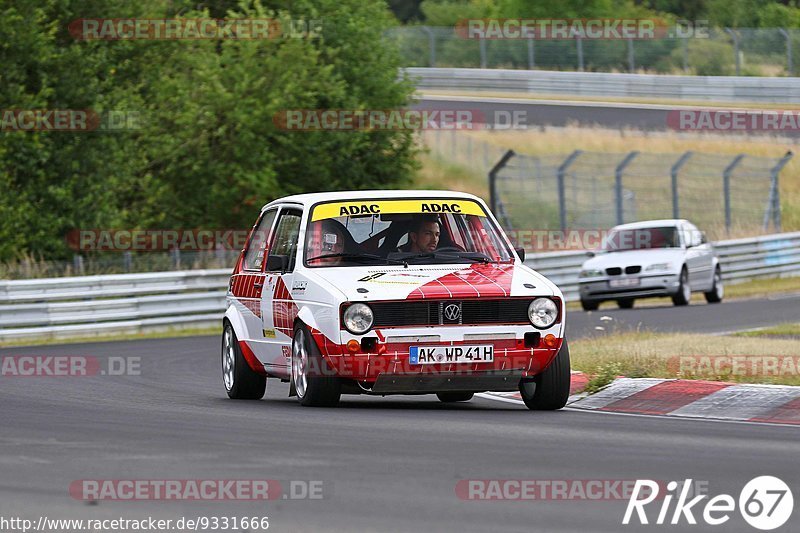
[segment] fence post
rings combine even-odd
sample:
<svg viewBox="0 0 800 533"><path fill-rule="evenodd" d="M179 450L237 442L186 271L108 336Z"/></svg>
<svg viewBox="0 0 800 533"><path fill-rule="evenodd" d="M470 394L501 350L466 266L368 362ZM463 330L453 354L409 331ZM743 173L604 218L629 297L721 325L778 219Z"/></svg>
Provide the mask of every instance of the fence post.
<svg viewBox="0 0 800 533"><path fill-rule="evenodd" d="M740 67L739 44L739 38L735 31L729 28L724 28L725 32L729 34L732 38L734 44L735 62L735 71L737 76L741 75L740 74Z"/></svg>
<svg viewBox="0 0 800 533"><path fill-rule="evenodd" d="M84 266L84 258L78 254L74 254L73 257L73 267L75 274L79 276L84 274L85 269Z"/></svg>
<svg viewBox="0 0 800 533"><path fill-rule="evenodd" d="M129 251L127 251L123 253L123 260L124 270L126 273L130 273L132 269L132 253Z"/></svg>
<svg viewBox="0 0 800 533"><path fill-rule="evenodd" d="M628 55L629 69L630 73L635 73L635 63L634 46L633 39L630 38L627 40L628 44Z"/></svg>
<svg viewBox="0 0 800 533"><path fill-rule="evenodd" d="M578 71L583 72L584 70L584 64L583 47L582 38L580 33L576 33L575 38L576 36L576 45L578 64Z"/></svg>
<svg viewBox="0 0 800 533"><path fill-rule="evenodd" d="M631 151L619 164L615 170L615 192L617 224L624 224L623 201L623 194L622 179L624 170L628 165L639 153L638 151Z"/></svg>
<svg viewBox="0 0 800 533"><path fill-rule="evenodd" d="M792 43L791 34L787 30L782 28L778 28L778 31L785 37L786 41L787 67L788 75L793 77L793 68L792 47Z"/></svg>
<svg viewBox="0 0 800 533"><path fill-rule="evenodd" d="M482 36L479 40L480 55L481 67L483 69L487 68L487 58L486 41Z"/></svg>
<svg viewBox="0 0 800 533"><path fill-rule="evenodd" d="M529 69L535 69L535 54L534 39L530 36L527 41L528 63Z"/></svg>
<svg viewBox="0 0 800 533"><path fill-rule="evenodd" d="M496 186L497 173L504 168L510 159L515 156L515 152L512 150L508 150L492 168L489 172L488 176L490 199L490 208L493 213L497 215L498 202Z"/></svg>
<svg viewBox="0 0 800 533"><path fill-rule="evenodd" d="M730 176L735 168L745 156L745 154L739 154L734 159L723 171L723 188L724 196L725 222L726 232L730 232L731 220L730 184Z"/></svg>
<svg viewBox="0 0 800 533"><path fill-rule="evenodd" d="M424 26L419 27L428 34L429 41L430 67L435 67L436 59L436 44L435 33L430 27Z"/></svg>
<svg viewBox="0 0 800 533"><path fill-rule="evenodd" d="M688 73L689 69L689 53L688 46L689 40L687 36L683 40L683 69L684 73Z"/></svg>
<svg viewBox="0 0 800 533"><path fill-rule="evenodd" d="M779 185L779 174L782 169L793 156L793 151L788 151L770 171L771 182L768 203L764 218L763 226L763 230L767 231L770 218L772 218L774 228L776 232L780 232L782 227Z"/></svg>
<svg viewBox="0 0 800 533"><path fill-rule="evenodd" d="M670 172L671 174L672 199L673 207L673 218L676 219L680 218L679 198L678 189L678 174L683 165L685 164L692 155L692 151L686 151L673 165Z"/></svg>
<svg viewBox="0 0 800 533"><path fill-rule="evenodd" d="M572 164L583 152L580 150L576 150L571 153L557 169L557 178L559 207L559 214L560 230L565 231L567 226L566 217L565 181L565 175L567 170Z"/></svg>

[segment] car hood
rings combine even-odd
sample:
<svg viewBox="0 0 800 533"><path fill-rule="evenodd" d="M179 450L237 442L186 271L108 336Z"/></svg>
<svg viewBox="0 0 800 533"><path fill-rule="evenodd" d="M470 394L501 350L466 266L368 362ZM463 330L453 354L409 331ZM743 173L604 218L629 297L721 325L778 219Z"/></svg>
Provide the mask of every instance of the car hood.
<svg viewBox="0 0 800 533"><path fill-rule="evenodd" d="M348 267L330 267L306 270L308 277L323 280L343 293L349 301L406 300L440 298L495 298L507 296L562 296L558 288L543 276L521 264L477 264L411 265L407 268L390 266Z"/></svg>
<svg viewBox="0 0 800 533"><path fill-rule="evenodd" d="M684 250L679 248L670 248L668 249L658 249L638 250L604 253L589 259L583 263L582 270L603 270L610 267L623 267L636 265L640 265L643 269L652 264L661 263L672 263L675 270L682 264L684 255Z"/></svg>

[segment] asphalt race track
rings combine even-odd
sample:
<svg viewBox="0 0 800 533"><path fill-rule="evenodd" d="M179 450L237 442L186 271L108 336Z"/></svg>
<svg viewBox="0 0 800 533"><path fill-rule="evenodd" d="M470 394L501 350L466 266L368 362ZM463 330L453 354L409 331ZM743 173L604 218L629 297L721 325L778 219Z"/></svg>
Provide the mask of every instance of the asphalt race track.
<svg viewBox="0 0 800 533"><path fill-rule="evenodd" d="M667 116L672 111L683 109L690 110L707 109L702 106L673 105L587 101L484 97L471 97L436 95L422 95L412 108L424 110L474 110L479 112L475 120L500 129L508 129L508 117L515 113L522 112L519 125L531 128L543 126L595 126L613 129L635 129L649 132L669 130ZM781 134L788 137L800 137L800 131L786 131ZM713 109L729 109L737 106L722 107ZM499 121L502 125L496 126Z"/></svg>
<svg viewBox="0 0 800 533"><path fill-rule="evenodd" d="M142 358L140 375L80 377L0 377L0 516L67 518L164 518L230 516L268 516L272 531L546 531L550 532L691 531L754 531L736 511L724 526L621 525L627 500L473 501L460 499L455 491L458 480L487 479L582 480L693 480L707 484L708 493L738 495L747 480L763 475L776 475L793 487L800 486L800 430L794 427L619 415L576 411L532 412L513 404L478 398L461 405L443 405L432 396L377 398L346 395L339 409L305 409L287 396L288 385L270 381L264 401L231 401L224 395L220 372L218 337L197 337L2 349L0 357L31 354ZM285 489L291 480L321 480L323 498L256 502L101 501L93 506L69 496L70 483L83 479L277 479ZM630 325L638 319L649 326L715 331L726 323L729 329L772 319L786 320L787 310L799 308L797 299L729 302L714 306L696 305L687 309L661 308L570 314L572 336L594 330L593 318L608 314ZM798 511L780 531L798 531ZM651 522L657 515L661 504L648 509Z"/></svg>

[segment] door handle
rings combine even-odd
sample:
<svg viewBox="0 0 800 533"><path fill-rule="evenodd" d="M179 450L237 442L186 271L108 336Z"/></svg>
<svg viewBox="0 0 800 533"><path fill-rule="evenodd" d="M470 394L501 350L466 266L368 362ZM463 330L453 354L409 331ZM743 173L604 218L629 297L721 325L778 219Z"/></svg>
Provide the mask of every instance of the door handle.
<svg viewBox="0 0 800 533"><path fill-rule="evenodd" d="M254 287L257 288L263 288L263 283L254 283Z"/></svg>

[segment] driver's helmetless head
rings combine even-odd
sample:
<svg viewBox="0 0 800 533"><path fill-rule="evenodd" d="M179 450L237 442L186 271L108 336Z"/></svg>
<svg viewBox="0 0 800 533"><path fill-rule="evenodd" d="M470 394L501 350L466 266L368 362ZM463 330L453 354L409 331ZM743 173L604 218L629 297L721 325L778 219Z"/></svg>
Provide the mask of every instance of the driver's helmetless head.
<svg viewBox="0 0 800 533"><path fill-rule="evenodd" d="M411 244L410 251L417 253L427 253L435 251L438 246L441 232L438 219L433 218L431 219L419 219L415 221L415 226L409 233L409 240Z"/></svg>

